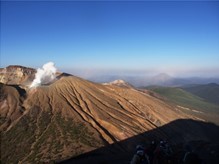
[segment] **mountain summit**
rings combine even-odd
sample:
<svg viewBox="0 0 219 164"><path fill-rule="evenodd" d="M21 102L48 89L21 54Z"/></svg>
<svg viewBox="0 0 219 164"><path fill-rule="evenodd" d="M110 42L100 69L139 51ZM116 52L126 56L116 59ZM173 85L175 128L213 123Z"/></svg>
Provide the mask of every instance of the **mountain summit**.
<svg viewBox="0 0 219 164"><path fill-rule="evenodd" d="M120 80L115 80L111 82L107 83L102 83L105 85L112 85L121 87L126 88L133 88L133 86L127 82L124 81L124 80L118 79Z"/></svg>

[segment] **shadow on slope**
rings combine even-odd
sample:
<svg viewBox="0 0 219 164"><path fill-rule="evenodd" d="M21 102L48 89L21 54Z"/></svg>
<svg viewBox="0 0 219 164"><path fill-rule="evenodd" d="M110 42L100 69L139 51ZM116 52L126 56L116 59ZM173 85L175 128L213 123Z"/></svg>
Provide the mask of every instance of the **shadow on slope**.
<svg viewBox="0 0 219 164"><path fill-rule="evenodd" d="M26 90L22 88L18 85L7 85L13 87L18 91L18 92L21 97L25 97L26 94Z"/></svg>
<svg viewBox="0 0 219 164"><path fill-rule="evenodd" d="M16 89L20 96L25 96L26 94L26 90L22 88L18 85L11 85L0 83L0 89L1 95L5 94L3 92L3 88L4 88L8 86Z"/></svg>
<svg viewBox="0 0 219 164"><path fill-rule="evenodd" d="M188 119L180 119L169 123L163 126L146 132L121 141L92 151L64 161L58 162L63 164L74 163L74 164L81 163L79 164L86 163L102 163L106 164L111 163L128 163L131 159L134 153L135 153L135 149L136 145L141 144L146 146L153 140L165 139L171 144L174 151L177 155L175 155L176 161L173 163L178 163L179 152L182 152L183 147L186 143L192 145L196 153L207 163L215 164L219 162L219 140L218 142L219 134L219 127L214 124Z"/></svg>
<svg viewBox="0 0 219 164"><path fill-rule="evenodd" d="M73 76L73 75L66 73L62 73L60 74L55 78L58 79L59 79L63 77Z"/></svg>

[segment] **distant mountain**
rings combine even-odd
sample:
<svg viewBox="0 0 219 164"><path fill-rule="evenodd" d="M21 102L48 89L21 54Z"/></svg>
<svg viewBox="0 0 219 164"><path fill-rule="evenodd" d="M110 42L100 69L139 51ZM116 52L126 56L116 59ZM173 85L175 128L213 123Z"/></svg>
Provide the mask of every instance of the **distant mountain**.
<svg viewBox="0 0 219 164"><path fill-rule="evenodd" d="M183 90L187 91L204 99L212 103L219 104L219 85L215 83L209 83L211 84L201 85L187 85L180 88L185 89Z"/></svg>
<svg viewBox="0 0 219 164"><path fill-rule="evenodd" d="M147 82L146 86L153 85L163 86L176 87L187 85L195 84L199 84L214 83L212 82L216 83L219 82L219 78L205 78L197 77L183 78L173 77L167 74L163 73L162 73L148 79Z"/></svg>
<svg viewBox="0 0 219 164"><path fill-rule="evenodd" d="M187 79L180 78L176 78L164 73L160 73L162 74L159 74L155 76L154 76L147 80L147 86L151 85L166 86L180 86L180 85L189 83L189 80Z"/></svg>
<svg viewBox="0 0 219 164"><path fill-rule="evenodd" d="M165 82L170 80L174 77L172 77L169 75L165 73L161 73L153 77L152 78L151 80L155 82L160 81L161 82Z"/></svg>
<svg viewBox="0 0 219 164"><path fill-rule="evenodd" d="M89 80L100 83L108 83L118 79L122 79L128 83L136 87L150 86L153 85L164 86L168 86L172 87L175 86L175 87L193 84L202 84L215 83L219 83L219 78L204 78L198 77L182 78L174 77L169 75L165 73L160 73L160 74L153 76L147 76L123 75L101 75L90 77L87 79Z"/></svg>

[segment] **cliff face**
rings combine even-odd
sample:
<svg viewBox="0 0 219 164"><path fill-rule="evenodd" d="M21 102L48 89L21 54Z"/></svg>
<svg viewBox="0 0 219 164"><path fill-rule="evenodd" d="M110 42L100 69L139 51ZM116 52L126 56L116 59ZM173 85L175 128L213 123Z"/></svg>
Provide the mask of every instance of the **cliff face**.
<svg viewBox="0 0 219 164"><path fill-rule="evenodd" d="M13 65L5 68L1 68L0 71L0 82L5 84L16 85L26 85L30 83L34 78L34 77L36 70L31 68L21 66Z"/></svg>

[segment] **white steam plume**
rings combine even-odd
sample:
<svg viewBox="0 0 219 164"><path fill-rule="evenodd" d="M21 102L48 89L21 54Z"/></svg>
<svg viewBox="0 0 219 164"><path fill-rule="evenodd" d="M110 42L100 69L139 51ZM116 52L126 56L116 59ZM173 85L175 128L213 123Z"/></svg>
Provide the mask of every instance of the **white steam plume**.
<svg viewBox="0 0 219 164"><path fill-rule="evenodd" d="M42 68L38 68L37 71L36 75L35 73L35 78L30 86L30 88L36 87L42 84L46 84L52 81L56 78L56 71L57 71L56 67L55 67L53 62L49 62L45 64L44 64Z"/></svg>

